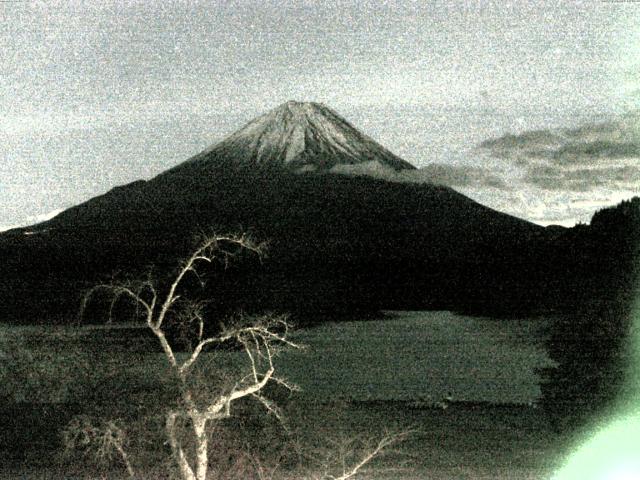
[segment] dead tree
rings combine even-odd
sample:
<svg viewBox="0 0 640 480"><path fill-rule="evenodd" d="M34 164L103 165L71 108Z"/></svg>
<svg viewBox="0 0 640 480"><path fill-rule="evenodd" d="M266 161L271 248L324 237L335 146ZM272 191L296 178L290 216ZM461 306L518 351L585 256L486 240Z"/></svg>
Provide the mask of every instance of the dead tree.
<svg viewBox="0 0 640 480"><path fill-rule="evenodd" d="M141 282L125 284L100 284L91 289L85 297L83 304L83 310L93 294L101 290L112 294L112 308L119 299L126 298L140 310L147 326L158 340L171 371L179 385L179 406L168 411L165 422L167 439L183 480L206 480L208 468L208 432L210 424L230 416L234 402L246 397L253 397L263 404L268 411L279 417L278 407L261 393L268 383L277 383L290 390L297 388L275 374L274 359L278 351L278 346L300 348L287 338L289 326L284 316L264 316L250 319L239 325L222 326L218 334L207 336L203 304L183 298L182 286L187 275L193 275L203 284L199 270L219 260L226 263L241 250L263 255L263 247L245 236L211 236L205 238L187 259L180 266L167 287L161 290L152 279ZM190 376L206 349L232 343L243 349L247 365L246 374L237 379L231 388L205 399L190 380ZM179 351L166 333L167 319L170 315L191 326L192 346L187 352ZM178 434L179 424L190 424L192 440L195 446L195 454L191 456L182 443Z"/></svg>
<svg viewBox="0 0 640 480"><path fill-rule="evenodd" d="M187 259L182 262L176 272L163 288L152 278L138 282L101 284L92 288L84 297L81 315L91 298L96 292L103 291L111 295L110 315L119 299L127 299L136 307L136 311L159 342L170 371L177 381L179 402L167 411L165 421L166 436L182 480L206 480L209 467L209 434L214 423L231 416L234 403L241 399L249 397L256 399L271 413L281 420L279 407L263 394L265 387L272 382L292 391L298 388L275 374L274 359L282 347L301 348L288 337L289 327L286 317L271 315L247 318L226 326L222 324L215 335L206 334L204 303L189 299L184 287L185 278L192 274L204 288L201 269L219 260L226 264L241 251L248 251L260 256L264 253L263 247L245 236L210 236L205 238ZM212 393L201 383L193 381L193 373L209 349L226 345L236 345L244 354L246 370L234 379L233 385ZM406 433L386 436L366 449L359 455L352 451L348 461L341 457L339 473L331 474L334 459L323 463L321 476L312 475L308 478L326 480L345 480L358 477L367 464L386 449L406 437ZM107 429L101 429L86 421L79 437L76 428L67 429L73 440L96 440L101 454L110 448L122 459L131 477L136 475L124 448L124 430L111 428L116 424L107 423ZM178 348L167 333L168 318L184 326L189 340L187 350ZM194 447L193 451L183 444L184 426L188 426L189 438ZM86 439L86 430L91 433Z"/></svg>

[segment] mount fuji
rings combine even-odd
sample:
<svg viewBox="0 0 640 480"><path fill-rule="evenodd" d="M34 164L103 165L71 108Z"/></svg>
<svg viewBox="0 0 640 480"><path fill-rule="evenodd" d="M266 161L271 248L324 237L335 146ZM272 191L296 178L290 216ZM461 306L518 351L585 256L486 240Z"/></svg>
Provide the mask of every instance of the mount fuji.
<svg viewBox="0 0 640 480"><path fill-rule="evenodd" d="M336 174L351 168L409 171L415 168L359 131L331 109L316 103L288 102L255 119L219 143L148 181L140 180L109 191L37 225L0 234L0 284L9 299L0 306L0 316L50 318L56 311L61 319L75 315L82 290L117 271L131 276L144 275L152 264L155 272L169 271L188 250L195 234L205 232L247 232L270 243L269 258L261 265L250 265L218 286L217 296L234 308L297 312L310 316L392 308L443 308L472 311L529 309L543 295L534 288L543 259L537 248L549 238L549 230L488 208L447 187L428 183L400 183L364 175Z"/></svg>

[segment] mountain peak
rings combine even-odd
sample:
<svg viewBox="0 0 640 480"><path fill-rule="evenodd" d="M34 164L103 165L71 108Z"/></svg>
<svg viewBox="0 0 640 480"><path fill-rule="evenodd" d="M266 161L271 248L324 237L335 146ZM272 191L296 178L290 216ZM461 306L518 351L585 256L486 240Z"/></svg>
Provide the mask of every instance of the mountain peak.
<svg viewBox="0 0 640 480"><path fill-rule="evenodd" d="M384 166L399 170L416 168L360 132L341 116L323 104L312 102L291 101L285 103L256 118L221 142L191 159L188 163L214 164L218 162L231 162L245 165L286 167L296 170L328 170L338 165L355 165L376 162Z"/></svg>
<svg viewBox="0 0 640 480"><path fill-rule="evenodd" d="M305 102L294 100L290 100L284 103L283 103L264 114L256 118L255 120L265 117L273 118L273 117L281 115L290 115L299 121L304 119L310 116L331 114L338 115L324 104L315 102Z"/></svg>
<svg viewBox="0 0 640 480"><path fill-rule="evenodd" d="M275 111L283 109L287 109L291 111L308 111L315 110L328 109L324 104L315 102L303 102L295 100L290 100L273 109L272 111Z"/></svg>

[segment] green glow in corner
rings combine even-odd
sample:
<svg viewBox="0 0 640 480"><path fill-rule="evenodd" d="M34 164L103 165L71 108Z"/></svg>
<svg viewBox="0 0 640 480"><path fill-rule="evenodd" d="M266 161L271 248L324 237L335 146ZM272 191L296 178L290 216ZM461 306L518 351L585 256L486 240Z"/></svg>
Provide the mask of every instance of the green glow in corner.
<svg viewBox="0 0 640 480"><path fill-rule="evenodd" d="M604 426L595 429L586 441L570 457L564 467L553 476L552 480L640 480L640 310L637 302L633 317L633 326L627 347L631 360L626 376L625 393L618 402L618 407L614 409L615 415L614 420Z"/></svg>
<svg viewBox="0 0 640 480"><path fill-rule="evenodd" d="M611 424L600 430L573 454L565 466L554 476L552 480L640 480L640 412L635 414L627 416L622 416Z"/></svg>

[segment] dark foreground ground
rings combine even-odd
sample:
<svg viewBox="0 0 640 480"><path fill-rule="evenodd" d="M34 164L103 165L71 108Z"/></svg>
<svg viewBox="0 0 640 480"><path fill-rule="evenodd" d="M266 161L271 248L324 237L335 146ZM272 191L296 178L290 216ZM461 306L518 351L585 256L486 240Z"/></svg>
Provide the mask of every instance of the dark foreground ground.
<svg viewBox="0 0 640 480"><path fill-rule="evenodd" d="M542 412L534 407L479 404L452 404L445 408L434 408L406 402L333 402L315 403L292 401L285 407L291 435L271 429L261 431L261 451L254 454L254 459L232 459L225 454L217 460L225 464L216 472L218 466L212 460L212 478L311 479L322 473L333 473L343 463L352 461L351 452L357 455L387 433L412 430L412 434L377 459L357 479L513 479L546 479L560 466L571 442L569 435L559 435L550 428ZM2 479L110 478L123 479L128 477L116 461L111 466L95 465L87 459L64 460L61 454L34 438L33 448L27 452L4 453L0 475ZM156 448L156 453L147 457L144 465L136 465L143 478L170 478L169 469ZM294 439L284 449L280 443L286 438ZM217 456L223 446L214 448L213 457ZM273 435L273 443L263 437ZM284 460L294 456L298 457L297 461ZM262 470L262 477L257 474L256 470Z"/></svg>
<svg viewBox="0 0 640 480"><path fill-rule="evenodd" d="M320 474L334 474L343 461L348 466L388 432L413 431L408 438L371 464L359 479L546 479L561 463L572 442L554 432L541 409L526 405L540 394L534 370L549 363L540 344L539 330L546 324L543 319L503 322L459 316L448 312L394 312L392 318L363 322L331 323L295 332L295 340L309 348L299 352L285 352L278 360L279 373L303 389L291 395L277 391L268 392L282 406L290 427L288 434L253 401L238 408L234 417L212 433L211 478L229 480L281 480L322 478ZM62 457L61 430L77 413L124 419L123 424L129 432L132 461L143 479L170 478L171 464L162 425L164 358L147 345L144 329L128 330L113 326L51 329L8 326L0 330L0 346L13 356L8 384L15 401L0 409L0 479L127 478L118 460L98 466L85 456ZM472 399L478 403L442 403L449 391L456 400ZM149 422L146 415L159 417Z"/></svg>

